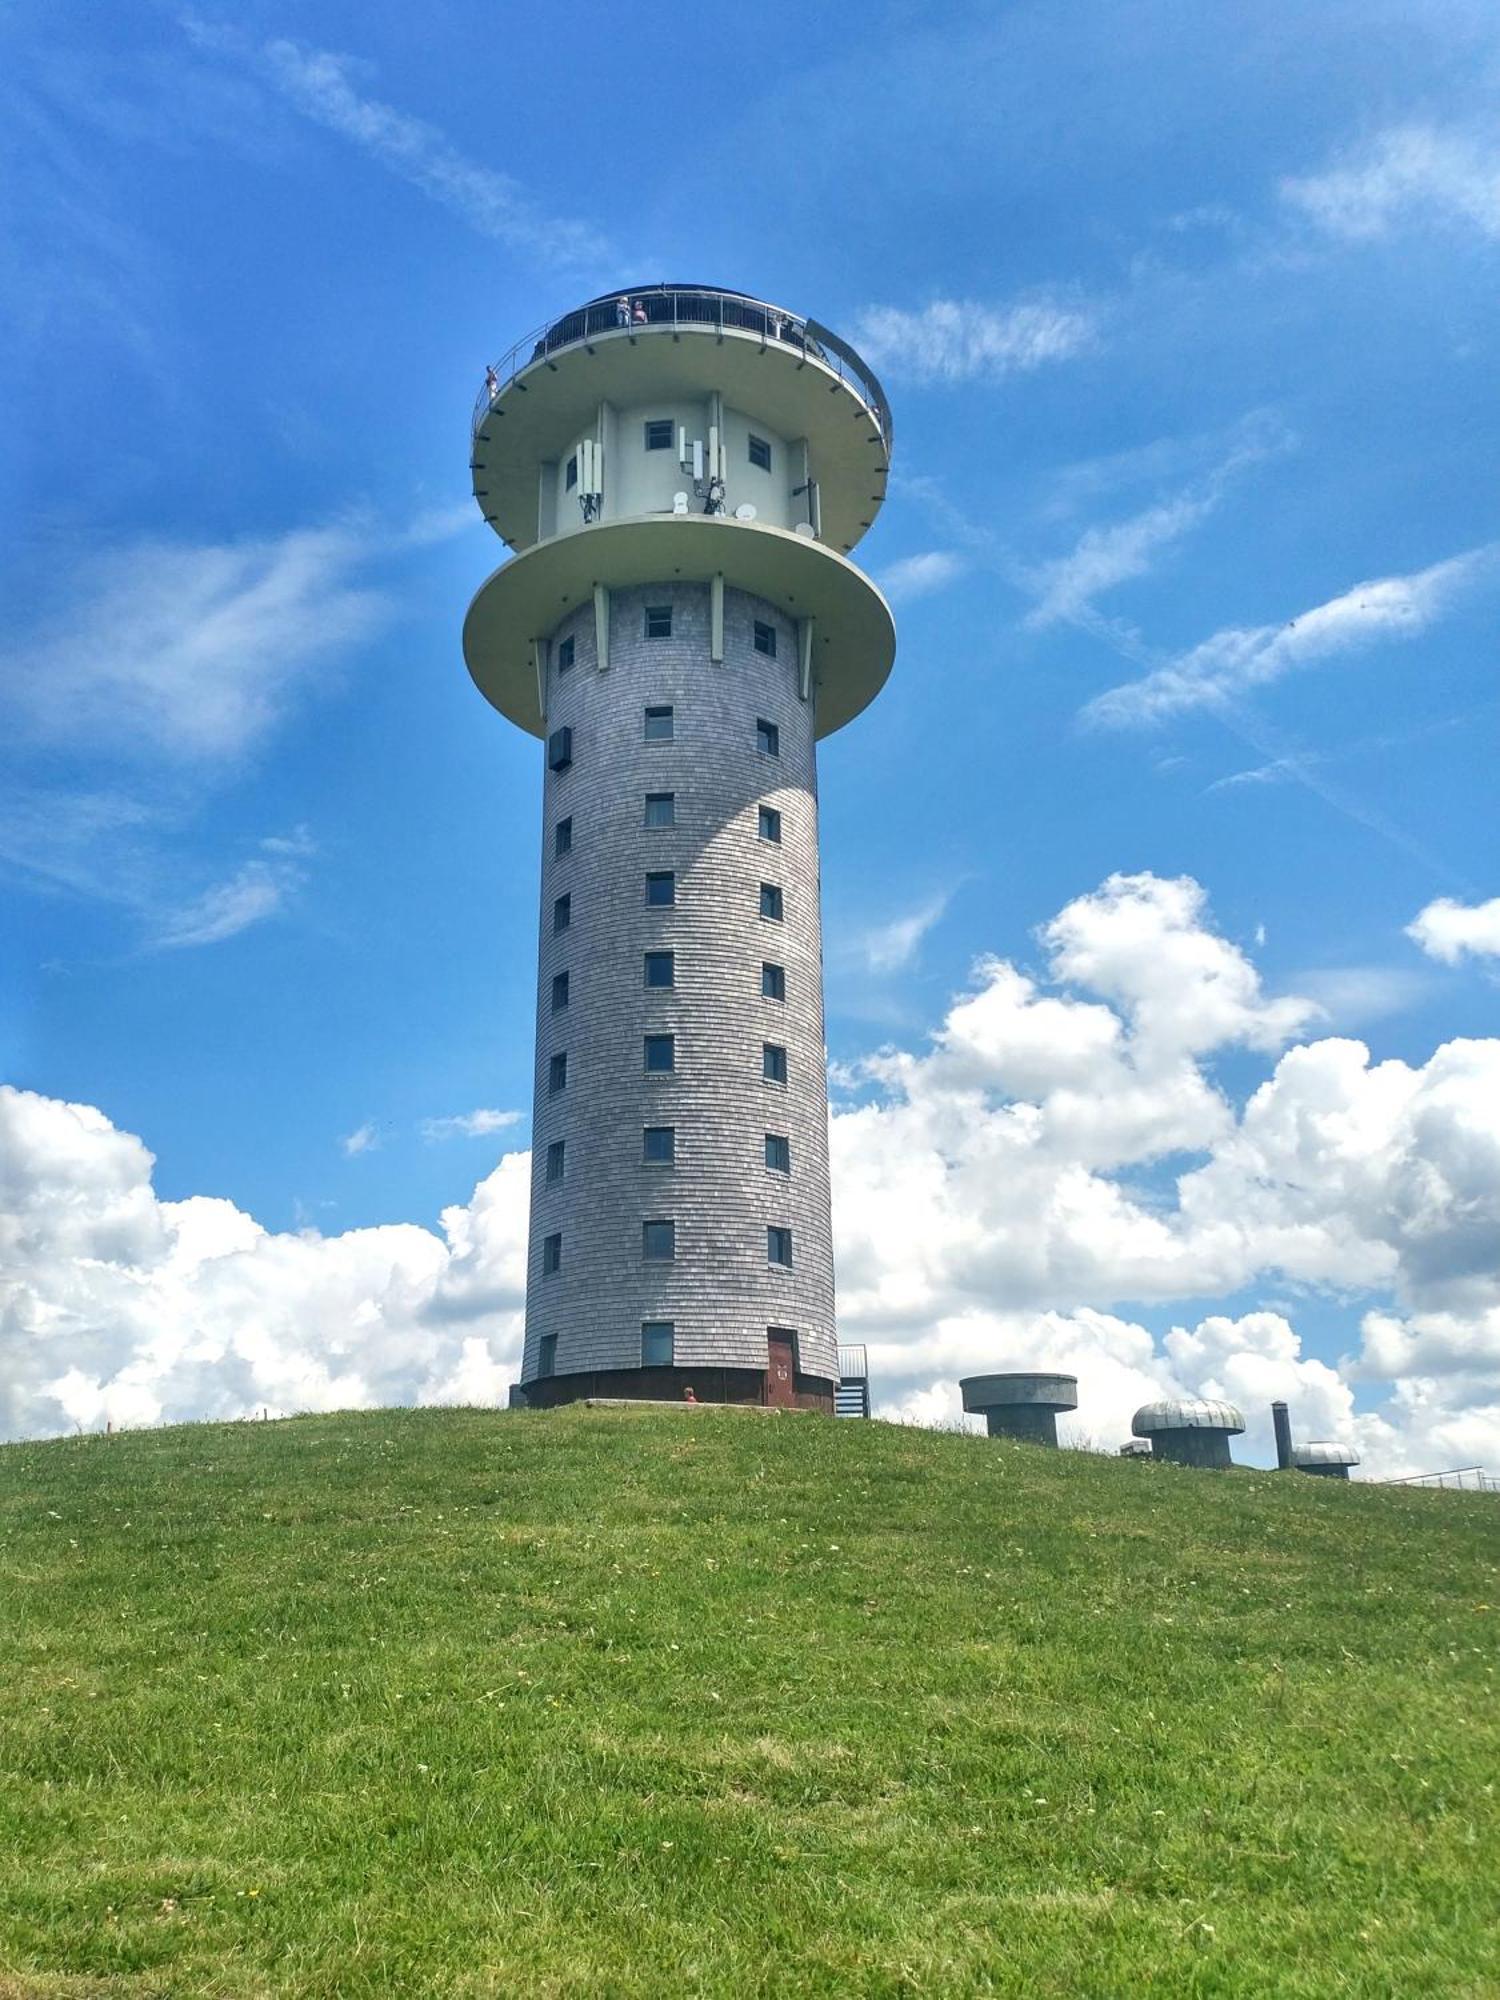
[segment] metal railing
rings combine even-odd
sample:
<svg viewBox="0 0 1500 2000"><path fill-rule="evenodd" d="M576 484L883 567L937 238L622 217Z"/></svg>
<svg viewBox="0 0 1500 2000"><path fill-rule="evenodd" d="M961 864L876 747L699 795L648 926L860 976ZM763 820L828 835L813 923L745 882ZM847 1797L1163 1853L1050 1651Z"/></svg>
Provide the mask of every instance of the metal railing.
<svg viewBox="0 0 1500 2000"><path fill-rule="evenodd" d="M534 330L517 341L489 370L475 403L472 430L477 433L498 395L523 371L563 349L601 337L635 335L658 328L745 332L789 348L824 366L854 390L874 421L889 452L893 441L890 409L878 379L848 343L818 323L738 293L662 285L607 296Z"/></svg>
<svg viewBox="0 0 1500 2000"><path fill-rule="evenodd" d="M1385 1483L1500 1493L1500 1477L1488 1474L1481 1466L1472 1466L1439 1472L1404 1476Z"/></svg>

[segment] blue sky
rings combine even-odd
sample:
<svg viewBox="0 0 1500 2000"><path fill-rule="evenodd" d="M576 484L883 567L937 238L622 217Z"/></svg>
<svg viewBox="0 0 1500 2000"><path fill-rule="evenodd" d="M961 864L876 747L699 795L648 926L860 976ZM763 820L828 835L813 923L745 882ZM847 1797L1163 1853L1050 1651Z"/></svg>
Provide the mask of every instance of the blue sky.
<svg viewBox="0 0 1500 2000"><path fill-rule="evenodd" d="M1005 960L1064 995L1042 928L1116 875L1194 880L1208 899L1184 924L1255 966L1262 994L1316 1002L1276 1044L1258 1027L1191 1050L1236 1113L1288 1043L1349 1036L1422 1073L1441 1046L1493 1032L1500 936L1494 802L1500 549L1495 295L1500 269L1500 26L1486 5L1098 5L544 9L23 5L1 23L4 608L0 655L0 1050L6 1079L45 1100L93 1107L155 1154L154 1201L217 1197L273 1234L434 1227L528 1132L539 776L535 747L486 709L462 669L459 619L500 551L466 494L467 416L485 364L538 322L606 288L664 277L729 284L809 312L853 338L881 372L897 418L891 500L858 557L889 589L899 622L898 666L883 697L822 756L829 1046L851 1110L892 1088L866 1065L887 1043L920 1063L983 959ZM1396 1391L1447 1413L1421 1448L1500 1446L1500 1335L1469 1249L1412 1250L1392 1193L1380 1229L1338 1214L1318 1226L1377 1245L1355 1277L1334 1251L1297 1269L1275 1245L1147 1294L1128 1268L1085 1289L928 1295L884 1357L911 1414L938 1413L963 1355L923 1329L967 1317L976 1353L1010 1314L1112 1310L1155 1335L1208 1314L1279 1313L1321 1362L1366 1351L1345 1382L1361 1412ZM1491 1070L1453 1094L1476 1123L1434 1164L1444 1224L1500 1217L1500 1118ZM1148 1210L1162 1208L1214 1140L1103 1162ZM1364 1315L1392 1310L1408 1331L1376 1361ZM852 1206L849 1298L869 1297ZM1436 1337L1421 1316L1458 1314L1470 1333ZM1420 1179L1422 1120L1396 1148Z"/></svg>

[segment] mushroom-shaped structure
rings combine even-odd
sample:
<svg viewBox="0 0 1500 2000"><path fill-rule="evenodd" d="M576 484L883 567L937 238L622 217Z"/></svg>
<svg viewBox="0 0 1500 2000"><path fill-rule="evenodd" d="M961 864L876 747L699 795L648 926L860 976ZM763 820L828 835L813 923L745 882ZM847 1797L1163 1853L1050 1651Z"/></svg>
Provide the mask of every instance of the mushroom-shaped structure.
<svg viewBox="0 0 1500 2000"><path fill-rule="evenodd" d="M1239 1410L1227 1402L1213 1399L1160 1400L1137 1409L1132 1422L1133 1436L1150 1440L1154 1457L1178 1463L1203 1467L1226 1468L1232 1465L1228 1441L1231 1436L1241 1434L1246 1426Z"/></svg>
<svg viewBox="0 0 1500 2000"><path fill-rule="evenodd" d="M1291 1468L1318 1477L1348 1480L1350 1467L1360 1462L1359 1454L1350 1445L1328 1441L1313 1441L1291 1446Z"/></svg>
<svg viewBox="0 0 1500 2000"><path fill-rule="evenodd" d="M963 1410L986 1416L988 1435L1023 1440L1057 1448L1056 1416L1077 1408L1077 1377L1052 1373L1007 1373L964 1378L960 1383Z"/></svg>

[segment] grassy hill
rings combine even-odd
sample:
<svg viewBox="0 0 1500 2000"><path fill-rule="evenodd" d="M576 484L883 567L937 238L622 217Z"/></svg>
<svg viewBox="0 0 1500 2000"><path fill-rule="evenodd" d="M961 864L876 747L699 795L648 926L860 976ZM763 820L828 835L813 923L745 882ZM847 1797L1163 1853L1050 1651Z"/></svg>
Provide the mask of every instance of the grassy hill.
<svg viewBox="0 0 1500 2000"><path fill-rule="evenodd" d="M1469 1995L1498 1995L1500 1504L1485 1496L1348 1486L1271 1473L1209 1474L864 1423L576 1409L551 1413L387 1412L71 1440L0 1450L0 1995L954 1994Z"/></svg>

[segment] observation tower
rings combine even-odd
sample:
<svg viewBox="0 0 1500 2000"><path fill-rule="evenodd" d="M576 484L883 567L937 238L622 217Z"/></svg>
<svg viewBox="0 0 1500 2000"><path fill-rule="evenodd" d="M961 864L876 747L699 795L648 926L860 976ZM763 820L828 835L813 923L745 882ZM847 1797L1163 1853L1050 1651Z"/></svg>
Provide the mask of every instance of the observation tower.
<svg viewBox="0 0 1500 2000"><path fill-rule="evenodd" d="M848 558L884 499L893 432L881 385L849 345L816 322L734 291L665 283L609 294L529 335L489 372L473 418L474 497L512 556L478 591L464 620L464 659L485 698L545 746L529 1261L521 1398L535 1407L592 1394L832 1409L839 1375L834 1310L818 866L816 742L853 719L879 693L894 660L894 623L881 593Z"/></svg>

